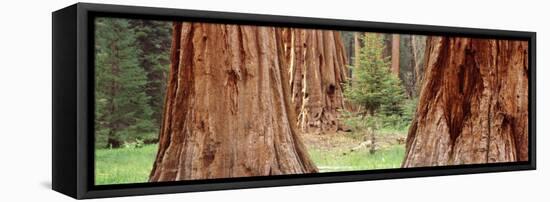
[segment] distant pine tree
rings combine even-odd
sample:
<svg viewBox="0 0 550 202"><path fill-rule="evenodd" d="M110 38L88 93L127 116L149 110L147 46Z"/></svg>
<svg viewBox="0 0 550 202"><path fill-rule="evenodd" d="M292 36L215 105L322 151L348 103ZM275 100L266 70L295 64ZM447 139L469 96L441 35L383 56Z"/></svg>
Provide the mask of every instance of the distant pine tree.
<svg viewBox="0 0 550 202"><path fill-rule="evenodd" d="M363 39L365 45L361 49L359 57L359 67L353 67L355 71L355 76L348 84L345 93L346 97L352 102L365 108L365 114L372 115L376 113L382 113L388 115L402 113L402 105L405 98L402 86L397 76L391 73L389 58L383 58L384 44L380 35L376 34L367 34Z"/></svg>
<svg viewBox="0 0 550 202"><path fill-rule="evenodd" d="M371 145L370 153L374 153L375 149L375 132L380 126L387 116L400 115L403 113L403 103L405 99L404 92L399 79L397 75L391 73L389 57L383 57L384 47L384 42L382 38L379 34L367 33L363 39L364 45L360 51L358 67L353 67L354 71L354 75L349 83L348 82L344 92L346 98L351 102L365 109L361 115L363 118L368 117L365 123L366 127L370 129Z"/></svg>
<svg viewBox="0 0 550 202"><path fill-rule="evenodd" d="M95 44L96 52L95 66L96 76L95 94L96 98L96 108L95 112L96 118L96 145L101 146L101 143L109 147L119 147L124 141L134 141L137 139L143 139L147 134L152 132L156 129L151 119L152 111L148 103L150 99L145 92L147 81L146 73L138 60L141 51L136 47L136 34L129 26L128 20L123 19L105 18L98 18L96 22Z"/></svg>

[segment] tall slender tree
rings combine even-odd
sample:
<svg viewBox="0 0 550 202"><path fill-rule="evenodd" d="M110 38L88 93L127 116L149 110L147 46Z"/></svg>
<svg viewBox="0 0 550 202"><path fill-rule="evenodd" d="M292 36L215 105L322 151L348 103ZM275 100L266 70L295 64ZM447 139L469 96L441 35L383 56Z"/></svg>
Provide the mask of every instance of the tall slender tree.
<svg viewBox="0 0 550 202"><path fill-rule="evenodd" d="M400 34L392 34L391 37L392 37L391 56L391 70L394 75L399 75L400 61Z"/></svg>
<svg viewBox="0 0 550 202"><path fill-rule="evenodd" d="M418 35L411 35L411 39L410 41L412 49L413 59L413 65L415 82L414 82L416 87L414 91L415 98L419 93L421 85L422 87L424 68L425 64L426 46L426 41L427 37L426 36Z"/></svg>
<svg viewBox="0 0 550 202"><path fill-rule="evenodd" d="M147 81L144 89L146 93L150 98L148 103L153 112L152 117L153 122L157 125L160 125L162 116L162 111L165 94L167 75L170 63L169 59L171 39L171 23L165 21L143 20L138 19L134 20L129 20L130 26L129 28L132 29L135 34L135 45L140 51L138 58L139 65L145 70Z"/></svg>
<svg viewBox="0 0 550 202"><path fill-rule="evenodd" d="M360 65L359 57L360 53L361 46L360 43L360 34L359 32L355 32L354 35L354 66L352 67L359 67Z"/></svg>
<svg viewBox="0 0 550 202"><path fill-rule="evenodd" d="M361 50L359 59L360 63L356 70L356 74L353 80L346 85L345 92L346 98L355 104L362 107L364 111L362 114L363 118L366 118L366 126L371 129L368 135L371 141L371 153L374 153L375 149L376 130L380 127L382 121L381 117L393 114L398 114L402 111L401 106L404 99L404 95L397 75L392 74L390 70L390 64L387 58L383 58L384 44L381 34L366 33L364 39L364 46Z"/></svg>
<svg viewBox="0 0 550 202"><path fill-rule="evenodd" d="M415 67L414 51L411 45L412 38L411 35L400 35L400 42L399 67L399 77L401 80L408 98L411 99L416 97L416 81L417 81L414 67Z"/></svg>
<svg viewBox="0 0 550 202"><path fill-rule="evenodd" d="M96 36L95 34L96 62L95 92L96 102L95 113L96 119L95 124L97 145L104 144L109 147L119 147L125 141L132 141L136 139L143 139L145 134L152 132L154 129L153 124L150 120L152 111L148 105L149 99L144 90L147 80L144 69L140 66L137 58L140 52L135 45L136 41L135 34L129 27L129 23L127 19L98 18L96 21Z"/></svg>

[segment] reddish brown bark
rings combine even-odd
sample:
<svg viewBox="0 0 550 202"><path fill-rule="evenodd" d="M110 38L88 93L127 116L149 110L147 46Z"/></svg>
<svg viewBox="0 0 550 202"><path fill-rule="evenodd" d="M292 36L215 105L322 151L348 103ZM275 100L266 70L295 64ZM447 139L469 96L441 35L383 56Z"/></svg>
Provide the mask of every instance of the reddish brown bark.
<svg viewBox="0 0 550 202"><path fill-rule="evenodd" d="M392 34L392 38L391 55L391 72L395 75L399 75L400 67L400 43L400 35L398 34Z"/></svg>
<svg viewBox="0 0 550 202"><path fill-rule="evenodd" d="M342 128L338 120L340 111L344 106L342 86L347 77L347 64L344 46L339 33L337 31L304 29L291 29L281 29L281 37L284 48L286 61L285 65L290 77L290 91L291 99L298 114L297 122L300 129L304 132L334 132Z"/></svg>
<svg viewBox="0 0 550 202"><path fill-rule="evenodd" d="M528 161L528 85L527 42L522 41L495 40L446 37L445 38L433 37L428 40L425 76L416 115L408 134L406 157L403 163L403 167L468 164L502 162Z"/></svg>
<svg viewBox="0 0 550 202"><path fill-rule="evenodd" d="M196 23L175 23L170 74L157 156L149 181L164 181L221 178L304 173L316 172L316 167L310 159L296 131L294 111L288 98L289 89L285 73L281 68L282 48L276 43L276 28L263 27Z"/></svg>

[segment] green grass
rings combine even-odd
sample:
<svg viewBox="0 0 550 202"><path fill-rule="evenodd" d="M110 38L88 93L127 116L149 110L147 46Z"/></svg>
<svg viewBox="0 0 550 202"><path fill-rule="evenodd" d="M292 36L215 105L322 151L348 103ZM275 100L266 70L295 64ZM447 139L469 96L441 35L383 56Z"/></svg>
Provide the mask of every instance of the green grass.
<svg viewBox="0 0 550 202"><path fill-rule="evenodd" d="M344 153L340 151L323 151L314 148L309 150L309 154L321 172L353 171L360 170L385 169L392 168L399 168L404 157L405 151L404 145L395 145L383 150L379 150L374 154L371 155L367 149Z"/></svg>
<svg viewBox="0 0 550 202"><path fill-rule="evenodd" d="M129 148L107 149L96 149L95 158L95 185L134 183L147 182L156 155L157 147L156 143L151 145L146 145L141 148Z"/></svg>
<svg viewBox="0 0 550 202"><path fill-rule="evenodd" d="M382 128L376 131L377 133L381 135L390 134L404 134L406 135L408 133L409 127L405 127L405 128L398 129L387 127L386 128Z"/></svg>
<svg viewBox="0 0 550 202"><path fill-rule="evenodd" d="M157 144L152 145L146 145L141 148L98 149L96 149L96 160L95 177L96 185L115 184L136 183L147 182L157 150ZM345 171L399 168L405 152L403 145L395 145L383 150L378 150L374 155L369 154L368 150L361 150L345 154L343 152L334 150L328 151L323 151L314 148L309 150L310 156L318 167L321 172L330 172Z"/></svg>

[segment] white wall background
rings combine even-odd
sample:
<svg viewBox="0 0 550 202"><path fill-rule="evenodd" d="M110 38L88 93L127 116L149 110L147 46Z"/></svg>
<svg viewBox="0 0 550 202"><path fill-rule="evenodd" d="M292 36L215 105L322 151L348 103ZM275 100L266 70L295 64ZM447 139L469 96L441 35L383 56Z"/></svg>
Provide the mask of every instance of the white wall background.
<svg viewBox="0 0 550 202"><path fill-rule="evenodd" d="M505 0L490 2L475 0L466 0L445 2L434 0L395 1L389 0L365 1L337 0L327 1L271 0L267 1L251 0L224 0L136 1L89 1L96 3L111 3L131 5L255 13L390 22L501 29L536 31L538 35L537 69L538 103L537 117L538 121L538 170L532 171L406 179L300 186L177 194L119 198L102 200L119 201L250 201L392 201L541 201L550 199L550 181L549 139L546 135L550 132L546 115L550 113L548 89L550 85L549 59L544 58L550 54L549 6L543 1L511 1ZM49 189L51 182L51 12L74 3L68 0L43 1L5 0L0 3L0 148L0 201L67 201L71 199Z"/></svg>

